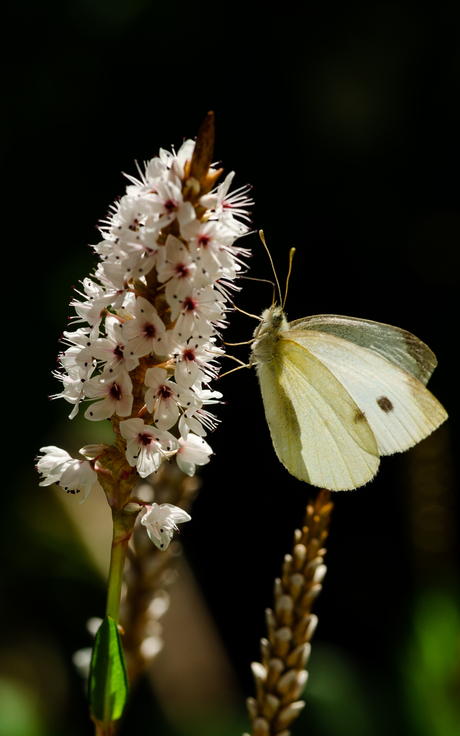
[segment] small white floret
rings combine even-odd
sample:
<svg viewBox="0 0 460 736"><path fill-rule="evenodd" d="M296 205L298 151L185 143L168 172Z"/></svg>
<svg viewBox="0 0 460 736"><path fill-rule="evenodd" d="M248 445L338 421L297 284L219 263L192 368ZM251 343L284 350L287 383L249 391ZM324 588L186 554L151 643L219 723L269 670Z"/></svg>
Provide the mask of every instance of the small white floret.
<svg viewBox="0 0 460 736"><path fill-rule="evenodd" d="M147 506L147 513L142 517L141 522L146 528L150 539L157 547L163 551L167 549L171 541L174 531L178 530L177 523L183 523L191 520L190 515L180 508L170 504L163 504L159 505L153 502L152 506Z"/></svg>

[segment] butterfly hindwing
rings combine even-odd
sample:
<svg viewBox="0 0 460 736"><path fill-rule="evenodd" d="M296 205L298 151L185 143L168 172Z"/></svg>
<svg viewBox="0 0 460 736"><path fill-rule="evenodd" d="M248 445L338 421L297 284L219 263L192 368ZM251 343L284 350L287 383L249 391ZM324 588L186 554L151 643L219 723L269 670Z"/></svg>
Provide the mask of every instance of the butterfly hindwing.
<svg viewBox="0 0 460 736"><path fill-rule="evenodd" d="M328 368L302 345L292 341L283 332L283 337L277 341L272 360L257 365L266 416L275 449L279 458L291 473L301 480L317 486L337 490L351 489L363 485L373 477L379 465L379 455L375 438L367 421L354 400Z"/></svg>

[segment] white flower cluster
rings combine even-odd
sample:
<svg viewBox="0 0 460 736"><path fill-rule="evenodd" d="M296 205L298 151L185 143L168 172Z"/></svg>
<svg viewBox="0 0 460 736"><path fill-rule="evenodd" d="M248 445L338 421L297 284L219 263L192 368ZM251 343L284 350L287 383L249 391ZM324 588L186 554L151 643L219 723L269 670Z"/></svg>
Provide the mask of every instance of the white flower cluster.
<svg viewBox="0 0 460 736"><path fill-rule="evenodd" d="M86 322L85 326L64 333L63 341L69 346L59 356L60 368L55 374L64 385L63 391L52 398L62 397L73 406L70 418L76 416L81 400L94 400L85 411L85 417L92 421L111 418L115 431L126 440L126 459L143 478L154 472L165 459L175 455L182 470L189 475L194 475L195 466L207 463L212 450L203 438L215 425L216 419L205 407L218 401L222 394L210 388L209 382L219 374L216 358L225 352L216 344L228 305L229 295L248 251L234 244L237 239L249 232L248 187L243 187L229 195L233 172L218 186L203 195L198 180L189 175L195 142L187 139L176 154L163 150L145 166L138 179L129 176L126 194L110 208L109 215L100 228L103 239L94 247L100 259L93 276L84 279L79 298L70 302L76 312L74 324ZM44 449L37 467L43 476L42 485L64 480L62 474L72 466L74 481L66 490L77 492L84 487L86 496L91 478L86 462L74 461L54 446ZM84 480L78 478L78 466L86 473ZM216 175L217 170L211 167L208 173Z"/></svg>

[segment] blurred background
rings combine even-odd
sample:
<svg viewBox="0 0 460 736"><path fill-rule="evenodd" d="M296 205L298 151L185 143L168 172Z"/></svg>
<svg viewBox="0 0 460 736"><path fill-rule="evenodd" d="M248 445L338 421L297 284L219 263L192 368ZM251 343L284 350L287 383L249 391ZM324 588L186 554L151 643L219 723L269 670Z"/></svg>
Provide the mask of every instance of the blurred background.
<svg viewBox="0 0 460 736"><path fill-rule="evenodd" d="M55 443L73 453L85 444L102 441L100 425L67 419L70 405L46 399L61 388L51 375L75 286L91 271L96 259L87 245L99 241L95 226L126 185L121 172L136 173L135 165L195 134L208 110L215 110L217 159L236 174L234 186L253 184L253 228L263 228L279 274L284 282L290 246L297 247L287 306L289 319L322 313L353 315L397 325L414 333L432 348L440 361L429 387L451 414L447 424L410 452L383 460L376 480L358 491L336 494L324 590L315 608L320 623L314 638L304 710L293 731L314 736L454 736L460 732L460 654L458 450L459 412L457 333L460 226L459 189L459 5L452 0L419 1L235 3L135 0L27 0L9 4L5 25L1 151L6 204L3 217L4 305L4 462L0 629L0 736L73 736L91 734L83 681L71 662L73 653L92 644L85 621L104 612L111 518L105 500L91 496L83 506L56 488L39 488L33 458L41 446ZM218 384L227 404L216 409L222 424L210 439L215 455L200 476L203 483L182 536L184 562L163 621L165 645L150 678L143 678L134 694L121 732L176 736L233 736L248 728L243 699L253 693L249 662L259 658L259 638L265 634L264 608L271 604L273 580L303 515L310 488L290 477L274 456L254 372L239 371ZM271 287L244 281L237 306L257 314L271 302ZM243 242L253 249L250 276L272 278L268 259L255 233ZM238 342L251 336L254 321L235 313L225 338Z"/></svg>

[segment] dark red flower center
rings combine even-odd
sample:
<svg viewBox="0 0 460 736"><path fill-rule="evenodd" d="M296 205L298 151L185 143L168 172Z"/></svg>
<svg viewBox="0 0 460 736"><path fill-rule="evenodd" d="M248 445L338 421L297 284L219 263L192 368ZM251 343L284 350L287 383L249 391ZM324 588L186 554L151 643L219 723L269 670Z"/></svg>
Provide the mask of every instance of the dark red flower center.
<svg viewBox="0 0 460 736"><path fill-rule="evenodd" d="M122 393L120 388L118 384L114 382L111 386L109 394L111 398L116 400L117 401L121 399Z"/></svg>
<svg viewBox="0 0 460 736"><path fill-rule="evenodd" d="M194 349L187 349L183 352L183 356L184 360L191 361L192 361L196 360L195 353L193 350Z"/></svg>
<svg viewBox="0 0 460 736"><path fill-rule="evenodd" d="M159 388L159 389L157 394L159 398L167 399L169 398L173 395L171 390L170 387L165 384Z"/></svg>
<svg viewBox="0 0 460 736"><path fill-rule="evenodd" d="M151 436L146 434L140 433L138 437L141 443L145 446L149 446L152 442L153 441Z"/></svg>
<svg viewBox="0 0 460 736"><path fill-rule="evenodd" d="M189 266L186 264L176 264L175 268L176 274L179 278L185 278L189 275L190 271Z"/></svg>
<svg viewBox="0 0 460 736"><path fill-rule="evenodd" d="M144 325L143 331L144 335L150 338L152 338L156 336L156 329L155 325L151 323L148 323Z"/></svg>
<svg viewBox="0 0 460 736"><path fill-rule="evenodd" d="M176 210L177 208L177 202L171 199L164 201L164 206L167 212L172 212Z"/></svg>
<svg viewBox="0 0 460 736"><path fill-rule="evenodd" d="M182 303L182 307L185 311L192 312L194 311L197 305L197 304L196 300L191 297L186 297Z"/></svg>

